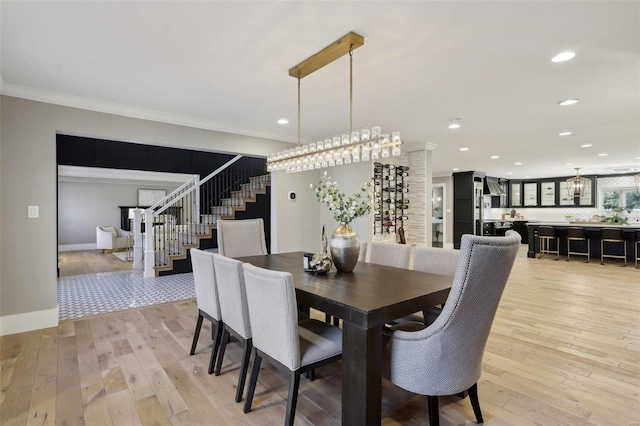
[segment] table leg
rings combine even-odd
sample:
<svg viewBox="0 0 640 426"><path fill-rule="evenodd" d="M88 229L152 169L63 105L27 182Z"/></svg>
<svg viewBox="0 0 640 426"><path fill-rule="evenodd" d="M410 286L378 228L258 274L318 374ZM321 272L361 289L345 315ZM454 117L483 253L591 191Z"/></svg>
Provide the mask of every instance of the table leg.
<svg viewBox="0 0 640 426"><path fill-rule="evenodd" d="M343 325L343 369L342 392L342 424L352 426L381 424L381 394L382 380L381 376L382 360L382 325L369 329L361 328L344 320Z"/></svg>

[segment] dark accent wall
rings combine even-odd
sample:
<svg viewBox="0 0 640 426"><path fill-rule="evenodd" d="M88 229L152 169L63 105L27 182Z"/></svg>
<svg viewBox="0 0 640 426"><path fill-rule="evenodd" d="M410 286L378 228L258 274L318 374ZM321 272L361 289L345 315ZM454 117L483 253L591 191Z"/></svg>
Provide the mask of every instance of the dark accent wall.
<svg viewBox="0 0 640 426"><path fill-rule="evenodd" d="M217 153L123 142L76 136L58 134L56 139L57 143L57 165L64 165L147 171L193 174L199 174L202 178L207 175L233 158L232 154ZM266 162L264 158L250 157L245 156L236 164L240 163L245 167L255 168L255 175L266 173Z"/></svg>

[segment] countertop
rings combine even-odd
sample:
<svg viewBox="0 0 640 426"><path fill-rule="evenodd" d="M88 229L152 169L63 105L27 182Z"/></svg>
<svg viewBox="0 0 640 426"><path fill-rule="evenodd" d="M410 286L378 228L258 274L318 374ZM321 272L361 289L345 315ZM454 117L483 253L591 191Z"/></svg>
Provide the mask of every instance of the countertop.
<svg viewBox="0 0 640 426"><path fill-rule="evenodd" d="M531 225L540 226L547 226L570 227L599 228L604 228L602 227L611 228L636 229L640 229L640 223L635 222L630 224L616 224L604 222L536 222Z"/></svg>

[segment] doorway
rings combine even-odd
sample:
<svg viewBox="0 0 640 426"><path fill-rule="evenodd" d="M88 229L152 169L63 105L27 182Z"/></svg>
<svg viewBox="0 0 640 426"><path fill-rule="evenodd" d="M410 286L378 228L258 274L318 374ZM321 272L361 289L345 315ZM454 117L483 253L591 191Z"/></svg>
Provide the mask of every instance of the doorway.
<svg viewBox="0 0 640 426"><path fill-rule="evenodd" d="M444 247L446 241L446 228L447 230L446 221L446 184L442 183L434 183L432 186L432 236L431 247Z"/></svg>

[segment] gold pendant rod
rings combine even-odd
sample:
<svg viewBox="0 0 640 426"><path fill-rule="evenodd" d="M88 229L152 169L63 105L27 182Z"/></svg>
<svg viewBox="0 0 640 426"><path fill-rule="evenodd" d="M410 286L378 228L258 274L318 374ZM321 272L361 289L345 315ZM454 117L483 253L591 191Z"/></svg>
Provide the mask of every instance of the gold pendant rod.
<svg viewBox="0 0 640 426"><path fill-rule="evenodd" d="M351 142L351 137L353 130L353 50L351 45L349 51L350 65L350 69L349 73L350 79L349 85L350 89L350 114L349 135L349 139Z"/></svg>
<svg viewBox="0 0 640 426"><path fill-rule="evenodd" d="M302 79L298 78L298 113L297 122L298 142L298 146L301 146L301 80Z"/></svg>
<svg viewBox="0 0 640 426"><path fill-rule="evenodd" d="M289 75L293 77L301 79L341 57L347 54L350 50L354 50L364 44L364 37L353 32L350 32L322 50L303 61L289 70Z"/></svg>

